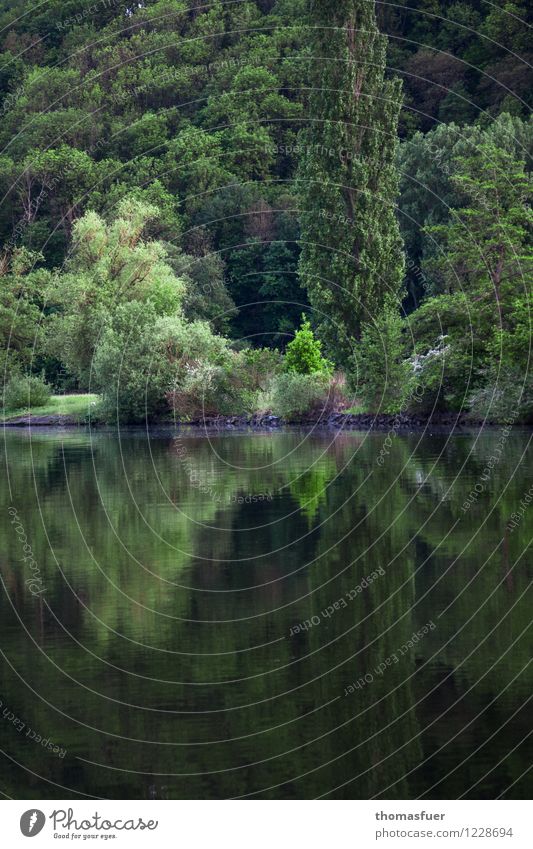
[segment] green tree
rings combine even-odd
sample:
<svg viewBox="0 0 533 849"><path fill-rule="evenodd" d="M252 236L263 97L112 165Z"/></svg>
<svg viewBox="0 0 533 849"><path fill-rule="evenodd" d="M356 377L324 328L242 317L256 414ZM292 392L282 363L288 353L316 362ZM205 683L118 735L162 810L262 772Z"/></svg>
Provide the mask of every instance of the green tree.
<svg viewBox="0 0 533 849"><path fill-rule="evenodd" d="M438 240L441 250L428 267L441 281L444 291L465 291L478 302L478 308L491 304L497 309L493 316L497 326L506 323L506 312L511 299L530 287L533 256L530 230L533 219L530 205L532 183L525 171L524 161L492 143L482 143L475 153L457 158L452 182L465 202L453 215L448 224L427 228L428 232Z"/></svg>
<svg viewBox="0 0 533 849"><path fill-rule="evenodd" d="M531 311L533 268L533 251L531 245L531 178L525 173L524 162L510 152L484 140L475 152L454 158L454 171L449 179L462 200L461 207L453 211L447 223L425 228L438 248L424 266L433 289L444 293L427 301L412 316L412 330L416 348L413 362L419 382L428 389L428 397L453 408L463 406L472 394L475 410L500 418L502 410L510 411L516 406L525 414L531 414ZM527 390L526 407L520 396L523 385Z"/></svg>
<svg viewBox="0 0 533 849"><path fill-rule="evenodd" d="M287 346L285 358L285 371L301 374L329 373L331 369L331 364L323 358L321 351L321 342L315 338L309 320L303 315L300 329L296 333L294 338Z"/></svg>
<svg viewBox="0 0 533 849"><path fill-rule="evenodd" d="M118 205L116 217L109 225L95 212L88 212L74 224L72 253L65 272L56 276L55 284L50 288L50 297L57 306L58 314L51 323L49 332L50 348L77 376L82 387L89 386L92 361L99 338L120 305L131 301L150 304L157 316L180 314L181 299L185 288L184 281L177 277L167 261L167 253L163 243L143 238L148 223L159 214L157 208L131 198L124 198Z"/></svg>
<svg viewBox="0 0 533 849"><path fill-rule="evenodd" d="M311 303L324 317L319 331L339 361L346 362L354 342L359 338L362 323L381 312L386 304L397 300L402 280L403 266L402 246L395 210L398 183L395 163L398 118L401 105L401 83L397 80L385 79L386 39L378 33L373 3L364 0L323 0L312 4L309 36L310 46L310 126L301 133L304 154L299 173L302 229L301 279L308 291Z"/></svg>
<svg viewBox="0 0 533 849"><path fill-rule="evenodd" d="M44 269L34 269L35 264L41 262L43 258L41 254L33 253L24 248L15 248L10 255L5 253L0 262L0 365L2 382L13 373L30 370L36 356L42 349L41 325L44 293L50 282L50 273Z"/></svg>

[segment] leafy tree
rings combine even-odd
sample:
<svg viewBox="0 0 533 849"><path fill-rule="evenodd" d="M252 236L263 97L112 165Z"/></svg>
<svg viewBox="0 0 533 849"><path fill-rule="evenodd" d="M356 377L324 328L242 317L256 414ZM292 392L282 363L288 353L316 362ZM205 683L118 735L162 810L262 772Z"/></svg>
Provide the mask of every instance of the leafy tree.
<svg viewBox="0 0 533 849"><path fill-rule="evenodd" d="M41 324L45 291L50 283L50 273L44 269L35 269L36 263L42 262L42 255L31 252L24 248L17 247L9 254L3 256L0 263L0 366L2 370L2 381L8 376L17 372L31 370L36 354L42 350L41 339Z"/></svg>
<svg viewBox="0 0 533 849"><path fill-rule="evenodd" d="M406 281L410 296L409 308L416 307L425 295L441 293L442 289L433 275L428 274L428 265L438 251L438 241L431 227L448 223L454 211L465 205L465 196L462 188L454 179L460 157L480 157L482 145L493 145L505 151L514 158L528 161L533 153L533 120L525 121L504 113L486 127L474 126L441 125L425 135L420 132L401 144L398 155L398 166L401 174L399 207L401 228L407 255Z"/></svg>
<svg viewBox="0 0 533 849"><path fill-rule="evenodd" d="M329 373L331 369L331 364L323 358L321 351L321 342L315 338L309 321L303 314L301 326L294 338L287 346L285 357L285 371L303 374Z"/></svg>
<svg viewBox="0 0 533 849"><path fill-rule="evenodd" d="M401 84L396 80L385 79L386 40L377 30L373 3L361 0L325 0L312 5L310 25L310 126L302 133L301 142L305 152L299 174L300 180L302 235L301 278L308 291L311 304L325 317L318 330L340 362L345 362L365 320L380 313L388 302L396 302L401 285L403 268L402 246L395 211L398 184L395 160L398 117L401 105Z"/></svg>
<svg viewBox="0 0 533 849"><path fill-rule="evenodd" d="M57 276L49 294L60 311L53 321L49 332L50 348L78 377L82 387L89 386L92 362L98 340L120 305L132 301L151 306L157 316L179 314L181 301L185 287L184 282L176 276L167 261L167 253L162 242L144 240L144 231L149 221L158 215L157 208L126 197L118 205L116 218L108 224L94 212L88 212L74 224L72 253L65 272Z"/></svg>
<svg viewBox="0 0 533 849"><path fill-rule="evenodd" d="M476 310L486 313L488 333L500 327L508 329L515 298L531 295L531 273L533 269L533 253L530 236L533 217L529 203L531 196L531 178L525 173L524 162L515 158L507 151L488 143L481 144L476 154L457 158L452 182L467 204L458 209L447 224L427 229L438 241L441 251L427 267L434 274L445 292L465 291L474 303Z"/></svg>
<svg viewBox="0 0 533 849"><path fill-rule="evenodd" d="M177 253L169 255L169 261L179 278L185 280L186 286L182 304L184 316L191 321L198 320L207 320L215 332L226 334L230 331L230 323L236 312L235 304L226 287L224 273L225 268L224 263L220 256L214 253L198 256Z"/></svg>

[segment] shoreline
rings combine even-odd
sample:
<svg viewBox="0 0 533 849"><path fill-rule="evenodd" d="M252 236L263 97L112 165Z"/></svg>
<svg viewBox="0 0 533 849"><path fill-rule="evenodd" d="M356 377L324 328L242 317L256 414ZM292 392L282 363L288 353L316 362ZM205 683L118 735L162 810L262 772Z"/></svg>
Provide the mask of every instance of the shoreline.
<svg viewBox="0 0 533 849"><path fill-rule="evenodd" d="M359 413L354 414L338 413L323 417L310 417L297 420L284 420L274 415L210 416L189 420L156 420L146 423L124 423L119 426L100 422L96 423L81 421L77 417L66 415L29 415L13 417L2 422L3 428L24 429L37 428L106 430L168 428L219 431L279 430L285 427L321 428L326 430L395 431L402 432L423 430L429 427L447 430L459 429L497 428L501 423L471 418L460 414L440 413L428 417L393 414L381 414ZM516 427L533 427L527 424L517 424Z"/></svg>

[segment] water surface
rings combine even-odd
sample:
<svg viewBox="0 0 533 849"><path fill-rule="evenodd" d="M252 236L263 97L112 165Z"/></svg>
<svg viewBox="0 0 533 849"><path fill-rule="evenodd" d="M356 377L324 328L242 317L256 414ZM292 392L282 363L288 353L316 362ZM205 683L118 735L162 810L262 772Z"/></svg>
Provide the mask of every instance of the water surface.
<svg viewBox="0 0 533 849"><path fill-rule="evenodd" d="M528 552L533 512L520 508L533 480L529 432L495 430L485 433L387 435L351 432L171 433L4 432L0 500L0 704L1 791L14 798L396 798L528 798L531 758L531 558Z"/></svg>

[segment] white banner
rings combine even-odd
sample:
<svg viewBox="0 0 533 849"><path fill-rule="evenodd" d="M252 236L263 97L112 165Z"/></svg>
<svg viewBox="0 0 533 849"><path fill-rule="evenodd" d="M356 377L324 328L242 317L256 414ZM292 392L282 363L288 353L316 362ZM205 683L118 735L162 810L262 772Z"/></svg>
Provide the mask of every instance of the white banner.
<svg viewBox="0 0 533 849"><path fill-rule="evenodd" d="M335 847L362 849L372 846L418 848L460 846L533 848L533 830L529 803L521 801L390 801L385 802L363 801L55 801L48 802L20 801L4 801L0 809L1 823L1 845L9 849L21 846L47 847L68 844L127 847L182 847L205 849L331 849Z"/></svg>

